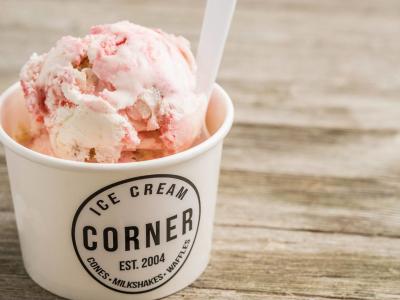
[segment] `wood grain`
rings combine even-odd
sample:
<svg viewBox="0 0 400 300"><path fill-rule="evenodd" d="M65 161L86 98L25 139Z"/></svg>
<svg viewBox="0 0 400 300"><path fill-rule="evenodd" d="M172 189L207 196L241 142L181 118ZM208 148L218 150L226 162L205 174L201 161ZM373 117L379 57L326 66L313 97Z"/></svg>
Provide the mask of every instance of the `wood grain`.
<svg viewBox="0 0 400 300"><path fill-rule="evenodd" d="M397 98L400 93L398 58L400 51L400 2L395 0L351 0L347 1L289 0L240 0L218 79L232 97L236 110L234 127L225 142L215 225L213 249L210 265L198 281L167 299L299 299L400 299L400 103ZM91 25L126 19L145 25L184 35L191 40L195 50L198 39L204 1L163 0L139 1L106 1L0 0L0 90L18 79L19 69L32 52L45 52L62 34L83 35ZM60 299L37 286L27 275L22 265L3 150L0 150L0 299Z"/></svg>

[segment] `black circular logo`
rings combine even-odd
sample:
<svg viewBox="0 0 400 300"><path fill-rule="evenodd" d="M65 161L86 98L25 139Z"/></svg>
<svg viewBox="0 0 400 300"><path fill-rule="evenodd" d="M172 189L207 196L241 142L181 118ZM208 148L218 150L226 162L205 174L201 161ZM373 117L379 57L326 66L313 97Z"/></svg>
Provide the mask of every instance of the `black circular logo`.
<svg viewBox="0 0 400 300"><path fill-rule="evenodd" d="M157 174L137 177L124 180L114 183L100 189L85 199L78 209L73 219L71 232L73 245L77 256L85 270L98 282L108 288L121 293L133 294L149 292L163 285L173 278L182 267L189 256L197 235L201 213L200 197L196 186L189 180L181 176L165 174Z"/></svg>

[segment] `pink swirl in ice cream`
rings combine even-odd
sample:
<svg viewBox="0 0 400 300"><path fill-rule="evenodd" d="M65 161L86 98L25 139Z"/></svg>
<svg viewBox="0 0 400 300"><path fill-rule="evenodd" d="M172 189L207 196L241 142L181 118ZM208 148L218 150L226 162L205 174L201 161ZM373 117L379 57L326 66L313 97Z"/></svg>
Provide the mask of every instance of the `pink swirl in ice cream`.
<svg viewBox="0 0 400 300"><path fill-rule="evenodd" d="M28 109L35 121L37 129L33 131L30 147L34 150L71 160L97 162L120 162L141 160L168 155L191 147L199 135L204 114L204 96L195 93L195 73L196 67L189 43L186 39L124 21L114 24L91 27L90 34L82 38L64 37L46 54L32 56L21 71L21 83Z"/></svg>

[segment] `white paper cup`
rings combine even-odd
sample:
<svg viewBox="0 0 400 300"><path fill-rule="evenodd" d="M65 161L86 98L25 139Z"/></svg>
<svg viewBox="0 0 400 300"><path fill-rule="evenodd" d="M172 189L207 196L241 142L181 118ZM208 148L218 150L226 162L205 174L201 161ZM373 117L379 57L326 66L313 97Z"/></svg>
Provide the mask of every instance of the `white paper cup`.
<svg viewBox="0 0 400 300"><path fill-rule="evenodd" d="M221 87L215 86L207 115L207 123L212 136L202 143L188 150L171 156L148 161L119 164L93 164L64 160L40 154L20 145L12 138L22 127L27 115L19 85L15 83L0 96L0 140L4 145L19 236L25 268L33 280L52 293L71 299L157 299L173 293L187 286L199 277L207 266L211 247L214 214L223 139L231 128L233 117L233 107L230 98Z"/></svg>

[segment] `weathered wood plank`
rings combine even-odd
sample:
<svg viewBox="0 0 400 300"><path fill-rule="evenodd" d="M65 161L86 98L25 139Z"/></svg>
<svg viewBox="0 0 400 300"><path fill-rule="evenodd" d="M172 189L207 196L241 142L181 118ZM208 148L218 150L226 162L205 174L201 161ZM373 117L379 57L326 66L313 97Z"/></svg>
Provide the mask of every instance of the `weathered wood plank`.
<svg viewBox="0 0 400 300"><path fill-rule="evenodd" d="M223 168L233 170L242 170L262 172L270 172L284 174L301 174L313 176L360 177L397 177L400 173L400 157L397 152L400 147L400 135L396 129L337 129L318 127L308 127L277 125L236 124L226 140L223 161Z"/></svg>
<svg viewBox="0 0 400 300"><path fill-rule="evenodd" d="M262 83L239 79L227 79L222 77L220 82L230 94L235 104L236 111L235 120L241 123L282 125L283 126L298 126L302 128L309 126L314 127L346 129L399 129L398 117L400 113L400 105L397 100L399 92L397 90L387 92L377 88L372 92L366 90L370 88L370 83L366 82L365 86L359 87L354 91L349 87L345 90L341 87L329 86L323 91L309 90L300 92L296 91L296 83L292 81L278 80L269 80Z"/></svg>
<svg viewBox="0 0 400 300"><path fill-rule="evenodd" d="M398 183L388 180L357 178L350 179L309 176L293 176L281 174L245 173L222 171L221 183L216 220L217 224L258 227L281 228L296 230L334 232L365 235L379 235L399 237L400 229L400 204L398 200L400 192Z"/></svg>
<svg viewBox="0 0 400 300"><path fill-rule="evenodd" d="M0 211L10 211L12 207L11 195L9 182L6 165L5 166L5 161L4 157L0 156Z"/></svg>
<svg viewBox="0 0 400 300"><path fill-rule="evenodd" d="M273 231L264 229L252 230L241 228L230 227L222 228L217 226L215 236L215 243L212 262L204 275L193 286L213 288L217 287L265 291L267 295L285 293L289 294L328 297L341 297L347 299L397 299L400 294L400 288L397 283L400 279L400 266L398 260L400 245L397 239L358 237L353 236L279 231ZM245 271L251 268L251 272Z"/></svg>

